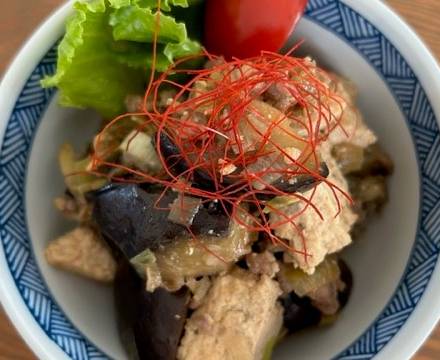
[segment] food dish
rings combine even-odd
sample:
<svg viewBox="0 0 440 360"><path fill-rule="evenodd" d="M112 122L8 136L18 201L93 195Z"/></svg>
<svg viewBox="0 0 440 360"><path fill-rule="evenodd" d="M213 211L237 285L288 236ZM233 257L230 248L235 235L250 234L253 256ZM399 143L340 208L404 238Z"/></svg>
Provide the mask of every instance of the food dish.
<svg viewBox="0 0 440 360"><path fill-rule="evenodd" d="M103 118L97 134L89 139L88 150L79 158L70 144L64 144L59 153L59 161L66 187L65 194L54 199L57 208L66 218L77 222L77 227L48 244L44 255L49 264L100 282L113 283L120 336L129 358L168 360L227 359L270 359L275 346L287 335L310 327L332 323L349 299L353 281L350 269L340 258L341 252L367 222L388 200L387 177L392 174L393 162L379 146L377 137L364 121L356 105L356 88L350 81L321 69L311 57L299 58L295 56L296 45L285 54L270 51L263 39L271 37L262 20L247 37L258 37L256 49L245 44L229 45L228 51L215 54L208 50L217 48L232 36L207 37L185 29L199 14L207 14L203 31L208 35L221 24L211 24L221 11L219 2L180 2L133 3L76 1L74 14L66 26L66 33L59 45L56 72L42 81L42 86L59 88L61 105L95 109ZM195 39L208 38L205 49ZM236 58L236 51L249 57Z"/></svg>

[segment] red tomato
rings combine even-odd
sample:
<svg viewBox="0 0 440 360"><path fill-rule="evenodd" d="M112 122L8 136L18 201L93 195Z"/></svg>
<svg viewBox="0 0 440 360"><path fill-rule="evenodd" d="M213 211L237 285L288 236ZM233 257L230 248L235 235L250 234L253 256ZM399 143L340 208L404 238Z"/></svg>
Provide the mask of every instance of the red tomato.
<svg viewBox="0 0 440 360"><path fill-rule="evenodd" d="M206 4L204 44L208 51L229 58L233 56L241 58L256 56L263 50L277 52L282 48L304 11L308 0L208 0Z"/></svg>

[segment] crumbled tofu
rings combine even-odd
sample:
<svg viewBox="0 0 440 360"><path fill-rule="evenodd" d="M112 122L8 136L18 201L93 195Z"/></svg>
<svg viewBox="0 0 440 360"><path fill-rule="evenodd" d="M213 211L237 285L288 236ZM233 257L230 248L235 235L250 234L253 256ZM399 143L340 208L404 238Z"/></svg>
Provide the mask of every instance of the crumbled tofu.
<svg viewBox="0 0 440 360"><path fill-rule="evenodd" d="M274 255L270 251L266 251L260 254L254 253L248 254L246 257L246 262L248 266L250 271L255 274L260 275L264 274L272 278L277 274L280 269L279 265Z"/></svg>
<svg viewBox="0 0 440 360"><path fill-rule="evenodd" d="M287 111L296 104L297 104L297 100L292 96L294 89L290 89L286 84L275 83L270 85L265 94L267 101L273 106L283 112ZM264 86L264 83L261 84Z"/></svg>
<svg viewBox="0 0 440 360"><path fill-rule="evenodd" d="M307 273L312 274L317 266L322 262L327 254L335 253L351 243L350 231L357 218L348 201L341 193L337 194L341 206L341 210L338 216L338 203L330 187L323 183L317 186L312 201L323 217L322 220L314 208L309 206L304 210L306 202L297 202L288 206L282 210L288 217L298 213L294 223L288 222L279 226L275 230L275 235L289 241L291 247L299 252L286 253L285 261L293 263ZM328 150L329 146L322 146L321 151L322 158L330 170L329 181L348 194L348 185L338 166ZM271 213L270 220L272 224L281 223L285 219L276 213ZM303 253L305 249L310 256L306 258ZM302 228L302 237L298 230ZM310 196L311 192L305 195Z"/></svg>
<svg viewBox="0 0 440 360"><path fill-rule="evenodd" d="M362 148L365 148L377 142L377 138L375 134L369 129L362 118L361 114L357 113L355 115L354 110L347 108L342 118L341 122L343 129L340 127L335 128L329 135L328 142L334 145L344 142L348 142L358 146Z"/></svg>
<svg viewBox="0 0 440 360"><path fill-rule="evenodd" d="M332 131L328 139L328 142L333 145L343 142L349 142L360 147L365 148L377 142L377 138L373 131L368 128L359 111L356 110L356 92L352 84L339 77L335 76L336 82L336 93L347 102L343 104L344 110L341 120L342 128L340 125ZM337 103L335 107L340 107ZM337 113L337 109L332 109Z"/></svg>
<svg viewBox="0 0 440 360"><path fill-rule="evenodd" d="M186 324L185 333L178 351L177 360L258 360L262 359L264 349L267 343L279 334L282 323L282 306L276 301L282 292L277 282L264 275L260 277L241 269L235 269L232 273L221 275L214 280L212 286L201 307L196 310Z"/></svg>
<svg viewBox="0 0 440 360"><path fill-rule="evenodd" d="M122 152L122 164L129 166L133 166L142 171L147 172L158 172L161 168L161 164L152 142L152 138L147 134L134 130L128 135L120 145L120 149Z"/></svg>
<svg viewBox="0 0 440 360"><path fill-rule="evenodd" d="M113 281L116 270L116 263L112 256L110 250L95 231L88 227L79 227L55 240L50 243L44 252L48 263L56 267L102 282L109 282Z"/></svg>

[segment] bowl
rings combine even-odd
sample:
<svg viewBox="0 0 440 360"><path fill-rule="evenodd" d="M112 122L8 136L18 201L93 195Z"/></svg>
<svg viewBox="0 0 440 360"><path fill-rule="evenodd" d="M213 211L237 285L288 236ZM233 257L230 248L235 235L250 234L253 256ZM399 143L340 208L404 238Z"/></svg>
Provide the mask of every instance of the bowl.
<svg viewBox="0 0 440 360"><path fill-rule="evenodd" d="M316 329L292 336L277 348L273 359L371 359L408 359L423 342L440 317L440 270L438 264L440 245L440 144L439 128L440 110L440 70L426 48L413 32L379 0L310 0L304 17L290 41L305 40L299 52L312 55L320 64L353 80L359 88L359 106L367 122L378 135L381 143L394 160L396 171L390 182L390 202L381 215L372 221L365 234L345 252L344 257L353 270L355 282L351 299L334 326ZM98 118L93 112L62 108L57 105L57 94L53 89L40 89L39 80L54 71L56 60L56 45L63 33L65 21L71 10L69 2L51 16L35 33L18 55L3 79L0 90L0 297L5 310L20 333L40 359L126 359L117 333L111 289L49 267L44 260L43 251L47 242L73 226L61 218L52 205L52 199L63 192L64 186L57 164L57 153L61 144L69 140L79 149L87 143L97 126Z"/></svg>

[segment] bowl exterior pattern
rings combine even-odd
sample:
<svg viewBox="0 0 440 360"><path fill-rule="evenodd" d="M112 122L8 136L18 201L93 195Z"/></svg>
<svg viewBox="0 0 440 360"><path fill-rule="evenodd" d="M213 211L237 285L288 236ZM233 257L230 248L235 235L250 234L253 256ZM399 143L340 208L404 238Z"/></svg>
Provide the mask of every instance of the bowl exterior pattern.
<svg viewBox="0 0 440 360"><path fill-rule="evenodd" d="M416 307L426 288L437 263L440 247L440 136L435 116L425 92L411 68L390 41L362 16L338 0L310 0L306 13L306 17L335 34L348 43L370 63L382 77L389 87L406 118L415 145L422 182L421 212L417 237L406 270L396 291L386 307L372 325L352 344L335 358L342 359L371 359L396 335ZM25 184L27 163L32 146L32 140L44 112L55 91L40 88L39 81L46 75L54 72L56 61L56 47L47 54L30 76L19 97L7 126L0 152L0 239L11 274L26 306L43 331L71 358L78 360L107 359L106 355L81 334L66 317L52 296L37 266L26 224Z"/></svg>
<svg viewBox="0 0 440 360"><path fill-rule="evenodd" d="M44 332L72 359L107 359L107 357L86 339L71 323L66 317L52 296L38 268L34 255L27 227L25 203L25 188L27 164L31 149L33 138L42 117L55 92L54 89L42 89L39 82L46 76L55 72L57 55L56 44L46 55L32 73L18 98L6 129L0 154L0 240L4 250L9 268L18 289L27 307Z"/></svg>
<svg viewBox="0 0 440 360"><path fill-rule="evenodd" d="M339 1L331 0L311 0L305 14L308 18L336 34L359 52L381 76L391 91L405 116L415 145L421 180L421 200L419 225L414 246L404 274L395 293L386 307L371 326L351 345L335 358L341 359L371 359L388 343L404 324L417 305L424 292L438 261L440 246L440 141L438 124L435 115L424 90L411 68L396 48L380 31L354 10Z"/></svg>

